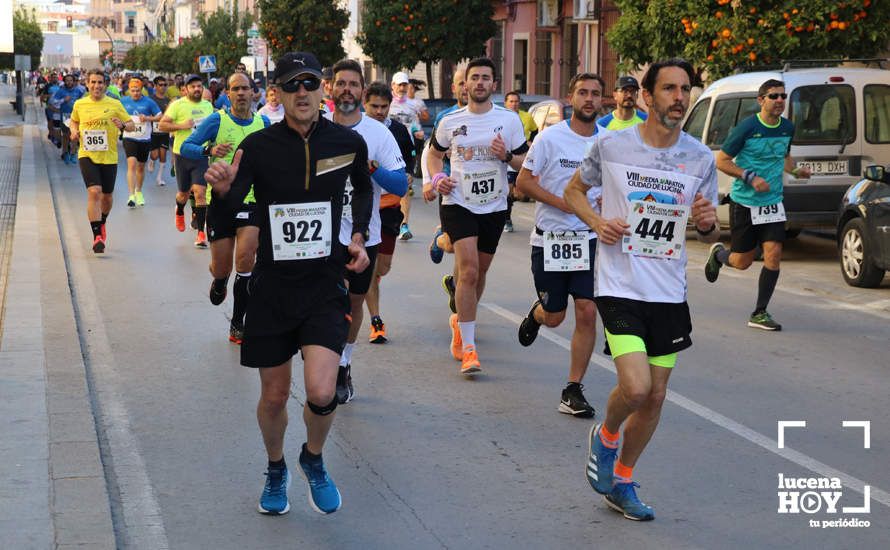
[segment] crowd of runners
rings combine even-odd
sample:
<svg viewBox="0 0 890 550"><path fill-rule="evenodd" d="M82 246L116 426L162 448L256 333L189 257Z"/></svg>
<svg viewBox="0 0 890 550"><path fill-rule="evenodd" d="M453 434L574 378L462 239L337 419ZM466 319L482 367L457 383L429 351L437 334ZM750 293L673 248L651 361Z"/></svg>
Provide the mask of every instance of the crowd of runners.
<svg viewBox="0 0 890 550"><path fill-rule="evenodd" d="M368 307L371 345L388 342L381 311L380 281L393 267L397 239L412 239L407 223L415 164L420 164L422 199L437 203L440 221L428 251L433 264L453 259L442 281L450 310L441 320L451 328L450 354L468 378L483 373L484 356L476 346L476 312L508 218L509 197L514 190L535 200L535 222L529 241L534 297L516 336L521 346L533 345L541 326L556 327L565 321L571 296L575 319L567 376L557 410L579 418L596 416L581 384L597 339L599 313L606 351L616 363L617 380L589 433L586 475L591 487L628 519L652 520L655 512L637 497L633 469L658 425L669 378L681 352L691 346L692 323L687 298L686 232L714 245L704 271L708 281L715 281L722 266L747 269L759 244L766 257L750 327L779 331L766 309L777 280L783 233L782 170L808 177L787 159L793 125L781 117L786 97L782 81L764 82L758 98L762 110L733 131L718 156L681 130L694 75L691 65L677 58L651 64L641 80L623 75L611 87L594 73L577 73L567 86L572 118L539 131L519 111L519 94L509 93L504 107L490 101L500 78L491 59L475 58L455 72L452 88L458 104L438 116L431 136L424 136L420 122L429 117L421 101L411 97L408 75L396 72L391 82L365 82L362 65L346 59L325 70L313 54L296 51L279 59L266 91L239 69L223 82L225 101L214 104L199 75L147 79L136 75L115 87L101 70L66 76L41 90L47 105L48 138L60 148L62 162L78 165L87 191L93 253L105 253L121 142L126 158L129 208L142 207L146 163L160 186L172 172L176 186L172 224L179 233L191 227L196 248L209 248L211 279L207 296L214 306L225 303L233 270L230 341L240 345L241 365L258 369L262 386L256 414L269 460L258 511L274 515L288 512L290 475L283 452L294 355L302 354L306 396L303 417L308 435L298 458L313 509L326 514L341 508L341 496L321 457L336 409L357 395L352 379L352 357ZM732 197L734 211L731 248L720 245L716 214L718 168L735 178ZM615 96L616 110L600 118L605 93Z"/></svg>

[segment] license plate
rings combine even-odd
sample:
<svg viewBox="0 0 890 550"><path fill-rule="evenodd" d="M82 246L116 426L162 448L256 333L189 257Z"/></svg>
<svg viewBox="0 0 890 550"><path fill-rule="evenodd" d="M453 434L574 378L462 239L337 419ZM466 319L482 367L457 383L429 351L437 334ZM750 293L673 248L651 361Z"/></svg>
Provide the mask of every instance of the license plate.
<svg viewBox="0 0 890 550"><path fill-rule="evenodd" d="M848 162L845 158L844 160L825 160L797 161L797 168L805 167L809 169L812 175L848 175Z"/></svg>

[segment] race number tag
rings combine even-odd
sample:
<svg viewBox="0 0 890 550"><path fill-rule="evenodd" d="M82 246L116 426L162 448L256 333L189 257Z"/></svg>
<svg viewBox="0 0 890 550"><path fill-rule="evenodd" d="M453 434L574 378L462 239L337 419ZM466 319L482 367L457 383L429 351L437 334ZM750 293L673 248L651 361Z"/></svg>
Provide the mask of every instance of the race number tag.
<svg viewBox="0 0 890 550"><path fill-rule="evenodd" d="M108 135L106 130L102 129L96 130L83 130L81 139L83 148L86 151L95 152L108 151Z"/></svg>
<svg viewBox="0 0 890 550"><path fill-rule="evenodd" d="M64 114L62 117L62 124L66 127L70 128L71 116L70 114Z"/></svg>
<svg viewBox="0 0 890 550"><path fill-rule="evenodd" d="M193 118L193 130L198 128L200 124L204 121L206 117L199 117L197 118Z"/></svg>
<svg viewBox="0 0 890 550"><path fill-rule="evenodd" d="M147 123L141 122L138 115L133 115L131 118L135 127L132 132L126 131L123 132L123 137L130 139L143 140L150 138L150 134L149 133L150 127Z"/></svg>
<svg viewBox="0 0 890 550"><path fill-rule="evenodd" d="M329 201L308 203L274 204L268 206L273 254L274 261L315 259L329 256L331 252L331 238L332 230L331 207Z"/></svg>
<svg viewBox="0 0 890 550"><path fill-rule="evenodd" d="M786 221L786 215L783 203L780 202L772 205L762 206L753 206L749 207L751 215L751 220L753 225L758 225Z"/></svg>
<svg viewBox="0 0 890 550"><path fill-rule="evenodd" d="M632 235L623 237L622 244L622 251L637 256L664 258L676 258L681 256L685 243L685 233L687 221L689 214L689 206L683 205L675 205L644 201L634 201L627 219Z"/></svg>
<svg viewBox="0 0 890 550"><path fill-rule="evenodd" d="M348 176L347 178L342 198L343 208L341 218L352 220L352 207L353 193L354 189L351 183L351 180Z"/></svg>
<svg viewBox="0 0 890 550"><path fill-rule="evenodd" d="M493 168L488 170L481 170L465 172L462 179L462 191L464 199L468 204L477 205L483 205L496 201L500 196L502 186L497 184L501 173L498 168Z"/></svg>
<svg viewBox="0 0 890 550"><path fill-rule="evenodd" d="M590 269L589 236L587 231L567 231L563 232L544 232L543 236L544 272L556 272L585 271Z"/></svg>
<svg viewBox="0 0 890 550"><path fill-rule="evenodd" d="M155 133L161 133L160 129L159 128L159 121L154 121L151 123L152 127L152 132Z"/></svg>

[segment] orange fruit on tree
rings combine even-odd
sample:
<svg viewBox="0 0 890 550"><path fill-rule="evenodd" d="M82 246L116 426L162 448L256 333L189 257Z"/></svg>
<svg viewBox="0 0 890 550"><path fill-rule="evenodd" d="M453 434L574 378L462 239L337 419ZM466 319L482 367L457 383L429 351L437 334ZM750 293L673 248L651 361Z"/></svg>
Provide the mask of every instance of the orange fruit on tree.
<svg viewBox="0 0 890 550"><path fill-rule="evenodd" d="M751 51L748 55L749 60L751 61L755 61L757 58L757 57L756 53L752 52Z"/></svg>
<svg viewBox="0 0 890 550"><path fill-rule="evenodd" d="M846 29L848 25L846 22L840 21L838 24L837 28L840 30L844 30Z"/></svg>
<svg viewBox="0 0 890 550"><path fill-rule="evenodd" d="M711 62L715 59L714 58L713 54L709 54L706 59L707 59L707 61Z"/></svg>
<svg viewBox="0 0 890 550"><path fill-rule="evenodd" d="M753 38L748 38L747 41L748 45L753 45L755 43L755 39Z"/></svg>
<svg viewBox="0 0 890 550"><path fill-rule="evenodd" d="M724 38L728 38L732 36L730 29L726 28L724 28L721 32L721 36Z"/></svg>

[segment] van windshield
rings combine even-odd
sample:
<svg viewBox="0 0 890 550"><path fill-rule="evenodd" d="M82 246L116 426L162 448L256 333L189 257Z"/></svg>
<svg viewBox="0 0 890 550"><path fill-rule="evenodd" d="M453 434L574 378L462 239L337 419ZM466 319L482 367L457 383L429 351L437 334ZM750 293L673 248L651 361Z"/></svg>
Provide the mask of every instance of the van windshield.
<svg viewBox="0 0 890 550"><path fill-rule="evenodd" d="M814 85L796 88L790 95L791 104L790 108L791 120L795 126L795 133L792 141L792 145L807 145L853 143L856 135L856 122L854 91L850 85Z"/></svg>

